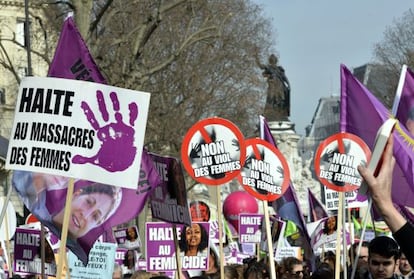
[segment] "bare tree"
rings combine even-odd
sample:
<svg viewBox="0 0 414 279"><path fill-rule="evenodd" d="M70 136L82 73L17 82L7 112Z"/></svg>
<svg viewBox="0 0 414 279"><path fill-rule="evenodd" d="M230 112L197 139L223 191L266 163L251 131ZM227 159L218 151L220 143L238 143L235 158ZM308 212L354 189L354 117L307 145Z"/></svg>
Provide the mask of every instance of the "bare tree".
<svg viewBox="0 0 414 279"><path fill-rule="evenodd" d="M253 134L258 114L262 113L265 99L265 84L255 63L254 54L257 48L266 56L270 51L273 43L270 22L262 16L261 8L247 0L214 1L196 0L147 0L125 1L101 0L97 1L87 0L59 1L46 3L34 0L43 10L44 17L32 13L32 18L38 18L43 30L34 34L43 44L33 50L37 56L50 63L54 45L50 45L59 32L64 15L69 11L74 12L78 27L103 74L111 85L150 92L151 96L150 112L146 133L146 144L153 151L178 156L183 136L191 125L205 117L218 116L232 120L248 136Z"/></svg>
<svg viewBox="0 0 414 279"><path fill-rule="evenodd" d="M402 17L394 20L393 25L387 27L385 31L383 40L374 46L374 56L377 63L381 65L383 74L379 79L382 79L384 84L387 84L387 91L389 95L389 98L385 98L389 102L385 101L389 106L393 99L400 74L402 65L405 64L412 69L414 69L414 12L410 9L404 13Z"/></svg>

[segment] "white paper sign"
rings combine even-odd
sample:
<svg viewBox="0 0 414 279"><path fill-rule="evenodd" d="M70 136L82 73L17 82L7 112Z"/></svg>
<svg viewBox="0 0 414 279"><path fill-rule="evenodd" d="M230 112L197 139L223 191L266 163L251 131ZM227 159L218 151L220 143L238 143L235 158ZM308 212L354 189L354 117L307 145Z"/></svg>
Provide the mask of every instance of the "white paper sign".
<svg viewBox="0 0 414 279"><path fill-rule="evenodd" d="M54 78L27 77L21 83L16 103L15 116L7 155L6 168L45 173L89 180L122 187L136 189L138 181L141 157L149 106L150 94L91 82Z"/></svg>

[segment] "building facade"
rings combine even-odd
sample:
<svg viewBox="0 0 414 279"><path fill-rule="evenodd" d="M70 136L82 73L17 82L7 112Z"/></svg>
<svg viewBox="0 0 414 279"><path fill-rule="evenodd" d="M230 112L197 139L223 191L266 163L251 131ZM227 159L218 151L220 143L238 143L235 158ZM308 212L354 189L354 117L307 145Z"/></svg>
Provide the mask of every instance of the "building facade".
<svg viewBox="0 0 414 279"><path fill-rule="evenodd" d="M39 6L31 5L28 8L29 15L26 22L25 4L25 0L6 1L0 0L0 134L1 138L0 145L0 150L7 150L8 141L10 134L13 122L16 99L20 80L31 73L35 76L46 76L48 67L47 59L43 54L47 53L46 46L43 39L42 10ZM0 196L6 194L10 186L10 172L4 169L4 162L5 153L0 156L2 170L0 173ZM15 206L16 211L23 216L23 210L22 205L16 197L12 196L12 201ZM26 36L25 30L26 26L30 26L29 31L30 36ZM29 56L28 49L32 50Z"/></svg>

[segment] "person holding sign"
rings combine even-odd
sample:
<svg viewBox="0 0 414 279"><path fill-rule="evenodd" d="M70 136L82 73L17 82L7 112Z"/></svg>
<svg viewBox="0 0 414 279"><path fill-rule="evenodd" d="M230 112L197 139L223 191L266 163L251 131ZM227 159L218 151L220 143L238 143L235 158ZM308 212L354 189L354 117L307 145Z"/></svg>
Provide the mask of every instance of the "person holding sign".
<svg viewBox="0 0 414 279"><path fill-rule="evenodd" d="M205 228L199 223L193 223L192 226L184 226L183 230L182 230L180 239L179 244L180 249L184 252L184 256L207 256L208 238L208 234Z"/></svg>
<svg viewBox="0 0 414 279"><path fill-rule="evenodd" d="M393 157L393 145L394 139L390 135L382 157L382 163L378 168L378 175L374 177L374 172L363 166L358 166L358 170L368 186L371 197L376 207L393 234L393 236L396 241L412 266L414 266L414 250L411 248L414 241L414 226L408 222L394 206L392 200L391 194L393 171L395 164L395 160Z"/></svg>

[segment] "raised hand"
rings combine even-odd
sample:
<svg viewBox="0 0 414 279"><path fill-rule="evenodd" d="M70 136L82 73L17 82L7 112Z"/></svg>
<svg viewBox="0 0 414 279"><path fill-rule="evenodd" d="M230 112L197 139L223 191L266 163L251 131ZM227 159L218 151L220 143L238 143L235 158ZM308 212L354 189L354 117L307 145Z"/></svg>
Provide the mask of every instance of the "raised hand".
<svg viewBox="0 0 414 279"><path fill-rule="evenodd" d="M87 119L93 128L97 133L97 137L101 142L101 146L97 154L91 157L86 157L79 155L73 157L72 162L76 164L86 164L88 163L96 165L111 172L123 171L129 167L134 161L136 154L136 148L134 145L134 137L135 131L133 127L138 115L138 107L136 103L129 103L129 125L124 123L121 113L119 112L120 106L116 92L111 92L110 95L115 118L115 122L109 123L109 115L102 92L98 90L96 93L97 101L102 118L106 125L100 126L95 116L88 103L82 101L81 106Z"/></svg>

